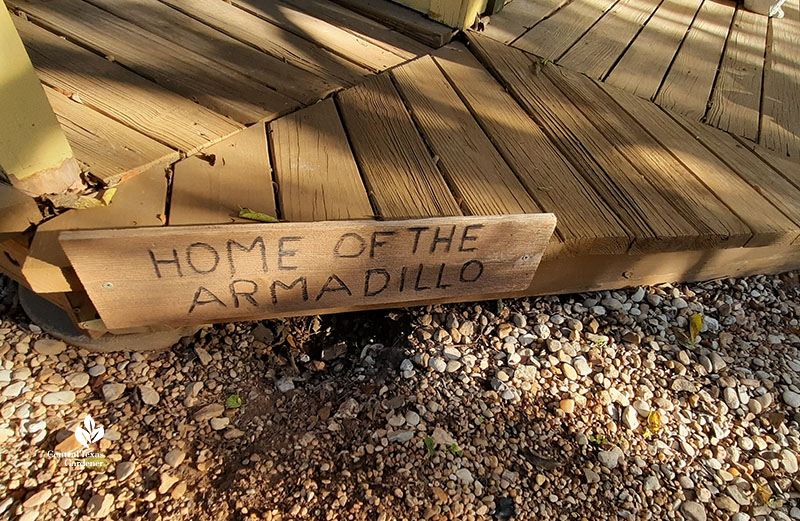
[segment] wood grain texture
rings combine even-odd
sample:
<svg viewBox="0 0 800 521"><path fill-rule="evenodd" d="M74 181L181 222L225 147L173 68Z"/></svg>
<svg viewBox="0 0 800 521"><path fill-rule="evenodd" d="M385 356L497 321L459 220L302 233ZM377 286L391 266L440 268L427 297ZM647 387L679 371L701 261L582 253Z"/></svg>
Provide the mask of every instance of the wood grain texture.
<svg viewBox="0 0 800 521"><path fill-rule="evenodd" d="M146 230L107 230L64 233L61 238L62 245L105 324L111 329L144 325L202 323L347 310L367 305L409 303L435 298L465 299L490 291L498 293L523 290L530 284L556 222L552 214L505 216L455 217L402 221L347 221L150 228Z"/></svg>
<svg viewBox="0 0 800 521"><path fill-rule="evenodd" d="M408 104L410 111L431 149L439 158L439 166L465 212L474 215L537 213L541 210L499 154L441 72L431 57L423 57L391 71L398 89Z"/></svg>
<svg viewBox="0 0 800 521"><path fill-rule="evenodd" d="M55 33L62 35L113 59L131 70L211 109L245 124L265 118L275 117L299 105L296 101L264 87L235 71L196 53L192 52L81 0L13 0L12 5L24 12L33 20Z"/></svg>
<svg viewBox="0 0 800 521"><path fill-rule="evenodd" d="M659 5L662 0L620 0L565 54L559 59L559 64L598 79L604 78L613 65L626 49Z"/></svg>
<svg viewBox="0 0 800 521"><path fill-rule="evenodd" d="M704 171L697 172L696 176L670 153L670 146L664 146L645 130L649 125L651 131L658 132L657 126L638 122L639 112L632 117L606 96L595 81L561 67L547 67L545 73L613 144L620 152L666 200L668 204L696 228L697 236L694 249L703 249L708 246L723 247L744 246L753 235L749 227L728 207L706 185L711 181L714 187L723 189L724 196L735 203L742 202L749 196L758 196L735 175L717 178ZM773 240L779 231L777 227L768 229L767 234ZM738 182L738 186L726 187L725 182ZM739 192L731 196L728 192L737 188ZM761 223L756 215L753 224ZM765 210L775 210L767 204Z"/></svg>
<svg viewBox="0 0 800 521"><path fill-rule="evenodd" d="M533 26L568 2L570 0L515 0L506 5L499 13L492 15L484 31L484 35L506 44L510 44Z"/></svg>
<svg viewBox="0 0 800 521"><path fill-rule="evenodd" d="M606 82L648 99L654 97L680 45L683 40L690 25L703 0L664 0L650 20L606 78Z"/></svg>
<svg viewBox="0 0 800 521"><path fill-rule="evenodd" d="M373 218L373 212L369 199L333 100L327 99L308 108L301 110L270 123L269 130L273 153L275 171L282 217L288 221L313 221Z"/></svg>
<svg viewBox="0 0 800 521"><path fill-rule="evenodd" d="M311 73L241 42L156 0L127 0L123 3L113 0L87 0L87 1L171 42L175 45L188 49L228 68L233 69L256 82L304 104L311 103L326 95L337 87L333 84Z"/></svg>
<svg viewBox="0 0 800 521"><path fill-rule="evenodd" d="M656 103L666 108L699 120L705 116L708 103L727 36L735 10L735 3L730 0L706 0L701 7L655 99Z"/></svg>
<svg viewBox="0 0 800 521"><path fill-rule="evenodd" d="M577 0L563 7L551 16L538 24L513 43L514 47L530 52L541 58L556 60L560 57L615 4L617 0Z"/></svg>
<svg viewBox="0 0 800 521"><path fill-rule="evenodd" d="M749 142L754 148L758 146L744 139L737 139L729 134L675 114L669 114L673 118L718 158L758 192L762 197L751 199L744 210L753 211L763 207L762 201L766 200L782 212L795 223L795 233L800 222L800 170L794 165L792 169L782 168L776 163L777 168L764 168L773 152L764 150L762 156L768 158L766 162L763 158L745 145ZM768 223L773 212L765 211L763 220Z"/></svg>
<svg viewBox="0 0 800 521"><path fill-rule="evenodd" d="M22 267L22 272L30 288L39 293L52 293L74 291L81 291L82 287L58 241L58 235L65 230L79 230L113 228L129 228L143 226L161 226L164 213L167 188L167 177L163 167L157 166L133 178L119 187L109 206L78 210L69 210L39 226L31 244L30 251Z"/></svg>
<svg viewBox="0 0 800 521"><path fill-rule="evenodd" d="M371 73L369 70L319 47L314 43L299 37L228 3L217 0L161 0L166 4L232 37L321 78L338 87L353 85Z"/></svg>
<svg viewBox="0 0 800 521"><path fill-rule="evenodd" d="M108 185L113 185L132 177L156 165L166 165L178 159L179 153L79 103L73 101L49 87L44 87L48 99L75 154L76 159L85 166L86 170L93 176Z"/></svg>
<svg viewBox="0 0 800 521"><path fill-rule="evenodd" d="M331 0L281 0L285 4L290 5L329 23L333 24L397 55L407 60L431 52L432 48L375 20L335 3Z"/></svg>
<svg viewBox="0 0 800 521"><path fill-rule="evenodd" d="M370 79L361 84L338 94L337 101L353 151L371 198L381 217L386 218L403 218L460 215L461 211L443 178L388 75L383 74Z"/></svg>
<svg viewBox="0 0 800 521"><path fill-rule="evenodd" d="M376 20L427 45L437 48L450 41L456 31L444 25L429 19L404 7L400 6L389 0L332 0L337 3ZM420 10L427 14L430 6L430 0L424 0L428 5L420 6Z"/></svg>
<svg viewBox="0 0 800 521"><path fill-rule="evenodd" d="M799 227L776 208L774 199L757 188L760 184L753 176L761 176L767 184L782 180L775 172L760 174L748 168L732 168L717 156L728 157L733 155L752 164L761 162L752 153L742 148L738 150L732 144L736 142L726 134L699 122L694 122L690 125L691 119L678 116L681 125L652 103L611 88L606 88L606 92L642 125L652 137L667 149L701 181L708 189L752 230L752 238L748 241L747 246L762 246L792 243L800 233ZM727 142L710 136L722 135L733 140ZM797 198L800 194L792 194Z"/></svg>
<svg viewBox="0 0 800 521"><path fill-rule="evenodd" d="M578 170L582 177L606 202L615 212L634 240L632 252L680 250L696 245L698 232L672 205L667 198L644 178L615 146L541 71L537 74L530 58L520 51L473 33L468 33L472 50L503 84L532 118L539 124L550 139Z"/></svg>
<svg viewBox="0 0 800 521"><path fill-rule="evenodd" d="M137 75L124 68L18 17L14 17L16 27L25 44L28 53L42 82L70 96L76 97L85 105L159 142L188 154L192 153L201 147L220 140L243 128L241 124L229 119Z"/></svg>
<svg viewBox="0 0 800 521"><path fill-rule="evenodd" d="M313 42L320 47L331 51L349 60L375 72L381 71L405 61L401 57L354 34L302 11L291 5L273 0L233 0L234 5L276 25L291 33Z"/></svg>
<svg viewBox="0 0 800 521"><path fill-rule="evenodd" d="M745 139L738 139L739 143L751 151L785 179L795 186L800 188L800 172L795 161L779 153Z"/></svg>
<svg viewBox="0 0 800 521"><path fill-rule="evenodd" d="M550 141L539 127L463 45L450 43L436 52L436 60L506 162L514 171L541 208L556 215L558 219L556 231L563 240L561 255L579 255L586 252L622 253L628 250L631 241L615 214L597 194L583 180L578 172Z"/></svg>
<svg viewBox="0 0 800 521"><path fill-rule="evenodd" d="M740 6L735 15L712 96L706 122L718 128L754 140L758 140L762 81L768 22L767 17L748 11Z"/></svg>
<svg viewBox="0 0 800 521"><path fill-rule="evenodd" d="M210 224L240 222L250 222L237 217L241 208L247 208L276 217L276 210L265 124L256 124L247 129L204 150L202 154L186 158L174 165L169 221L169 225Z"/></svg>
<svg viewBox="0 0 800 521"><path fill-rule="evenodd" d="M770 36L767 50L764 77L760 143L768 148L776 151L800 164L800 14L800 2L796 0L787 0L784 9L786 16L782 19L770 18Z"/></svg>
<svg viewBox="0 0 800 521"><path fill-rule="evenodd" d="M39 223L43 218L36 201L31 197L23 193L5 182L0 182L0 241L4 241L8 239L19 235L30 227Z"/></svg>

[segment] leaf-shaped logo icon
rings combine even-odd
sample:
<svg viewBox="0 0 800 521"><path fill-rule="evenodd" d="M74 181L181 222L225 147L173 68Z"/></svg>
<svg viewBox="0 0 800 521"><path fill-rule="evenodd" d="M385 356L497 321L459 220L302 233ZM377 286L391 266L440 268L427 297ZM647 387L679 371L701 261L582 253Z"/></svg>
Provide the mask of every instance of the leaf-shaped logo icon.
<svg viewBox="0 0 800 521"><path fill-rule="evenodd" d="M82 426L80 424L75 427L75 437L78 442L88 449L90 444L98 441L104 437L104 430L102 426L97 426L91 415L87 415Z"/></svg>

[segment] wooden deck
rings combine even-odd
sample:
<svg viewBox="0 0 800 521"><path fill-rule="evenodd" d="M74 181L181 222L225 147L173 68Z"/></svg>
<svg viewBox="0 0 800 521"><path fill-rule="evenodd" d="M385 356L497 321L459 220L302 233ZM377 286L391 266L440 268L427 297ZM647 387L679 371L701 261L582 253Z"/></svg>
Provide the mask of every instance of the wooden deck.
<svg viewBox="0 0 800 521"><path fill-rule="evenodd" d="M612 84L595 79L498 41L497 34L466 33L465 41L434 50L336 4L324 3L333 15L359 21L361 32L335 24L302 54L298 35L269 20L270 8L254 16L256 0L231 5L219 0L198 0L181 7L182 0L137 0L123 10L104 0L10 0L29 17L16 22L55 109L79 157L95 178L120 185L111 206L68 211L39 225L30 242L18 236L0 236L0 268L56 302L68 298L83 324L97 318L87 309L84 291L56 237L63 230L202 225L244 222L236 216L243 206L292 222L513 214L553 212L559 221L536 278L524 294L559 293L800 268L800 172L793 160L749 139L727 133ZM38 217L28 201L3 198L34 222ZM152 26L134 6L162 11ZM268 5L322 5L322 1L285 0ZM287 42L293 42L292 59L275 57ZM241 17L236 23L213 14L218 8ZM296 27L319 28L298 13ZM285 32L281 39L263 35L264 27ZM185 25L168 32L167 14ZM297 76L293 82L279 74L285 69ZM350 54L346 47L365 49L361 55Z"/></svg>
<svg viewBox="0 0 800 521"><path fill-rule="evenodd" d="M662 107L753 141L800 162L800 7L797 0L788 0L784 6L785 18L777 19L751 13L732 0L514 0L486 26L486 36L655 102Z"/></svg>
<svg viewBox="0 0 800 521"><path fill-rule="evenodd" d="M433 52L433 48L330 0L244 0L228 3L218 0L133 0L122 3L110 0L7 0L6 5L17 13L15 24L70 143L85 172L109 185L157 164L168 165L183 156L190 155L254 123L272 120L413 58ZM422 27L416 37L444 42L453 32L406 9Z"/></svg>

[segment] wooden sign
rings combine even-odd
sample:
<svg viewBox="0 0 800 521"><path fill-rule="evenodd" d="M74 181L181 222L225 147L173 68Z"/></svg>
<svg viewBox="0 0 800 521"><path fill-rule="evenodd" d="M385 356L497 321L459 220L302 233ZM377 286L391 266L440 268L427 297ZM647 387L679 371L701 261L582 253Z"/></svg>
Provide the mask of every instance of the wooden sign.
<svg viewBox="0 0 800 521"><path fill-rule="evenodd" d="M62 232L60 239L64 251L107 327L113 329L162 324L179 325L311 314L430 301L454 301L512 293L527 289L557 222L551 213L507 216L434 218L400 221L336 221L307 223L243 224Z"/></svg>

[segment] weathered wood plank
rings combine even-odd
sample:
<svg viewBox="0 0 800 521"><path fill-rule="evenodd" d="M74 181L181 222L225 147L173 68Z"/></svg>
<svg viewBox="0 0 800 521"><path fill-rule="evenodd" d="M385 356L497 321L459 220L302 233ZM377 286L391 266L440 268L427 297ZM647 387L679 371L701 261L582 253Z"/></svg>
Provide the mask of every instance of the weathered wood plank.
<svg viewBox="0 0 800 521"><path fill-rule="evenodd" d="M649 134L668 150L684 165L721 201L751 229L753 234L747 246L764 246L778 244L791 244L800 234L800 228L776 208L776 202L772 195L757 188L763 184L775 186L774 182L788 183L773 172L759 172L747 167L760 162L757 157L743 148L737 149L733 138L707 125L676 115L677 122L652 103L607 86L604 90L645 128ZM736 167L717 157L731 157L732 155L749 164ZM795 202L800 201L800 192L789 197ZM732 140L727 142L713 136L724 136ZM701 199L708 205L713 196ZM761 170L768 171L762 163ZM685 181L682 186L689 187ZM736 165L741 161L732 161ZM760 176L764 181L757 181Z"/></svg>
<svg viewBox="0 0 800 521"><path fill-rule="evenodd" d="M314 43L299 37L228 3L217 0L160 0L168 5L230 36L315 75L339 87L356 84L370 74L369 70L318 47Z"/></svg>
<svg viewBox="0 0 800 521"><path fill-rule="evenodd" d="M229 119L137 75L124 68L16 16L15 23L38 74L42 82L81 101L86 106L122 123L155 140L188 154L193 153L201 147L220 140L243 128L241 124Z"/></svg>
<svg viewBox="0 0 800 521"><path fill-rule="evenodd" d="M513 43L514 47L530 52L539 57L551 60L556 60L560 57L599 19L615 4L617 0L578 0L566 5L551 16L539 23Z"/></svg>
<svg viewBox="0 0 800 521"><path fill-rule="evenodd" d="M740 6L736 12L716 82L706 120L710 124L726 131L754 140L758 139L762 82L768 22L767 17L751 12Z"/></svg>
<svg viewBox="0 0 800 521"><path fill-rule="evenodd" d="M770 18L770 35L765 64L760 144L800 163L800 14L800 3L796 0L787 0L784 9L786 16L782 19Z"/></svg>
<svg viewBox="0 0 800 521"><path fill-rule="evenodd" d="M735 175L714 176L711 172L699 171L694 174L670 153L671 146L680 146L680 138L666 147L644 129L662 134L662 129L646 119L646 113L628 114L606 96L595 81L561 67L546 67L545 73L628 160L659 193L663 195L670 205L698 230L695 249L703 249L708 246L727 247L743 246L752 238L757 241L772 241L783 237L787 231L779 225L792 226L765 201L760 211L775 219L769 223L769 217L760 220L759 213L739 208L749 219L741 219L714 194L713 188L721 190L720 197L733 206L757 195ZM756 228L753 232L745 222ZM680 134L685 140L691 137ZM641 117L645 122L636 121ZM660 110L653 105L652 110Z"/></svg>
<svg viewBox="0 0 800 521"><path fill-rule="evenodd" d="M535 215L456 217L403 221L343 221L152 228L145 230L110 230L63 233L60 241L105 324L112 329L143 325L200 323L349 310L367 305L394 305L436 298L467 299L477 294L525 290L531 281L556 222L552 214Z"/></svg>
<svg viewBox="0 0 800 521"><path fill-rule="evenodd" d="M333 100L327 99L308 108L301 110L270 123L269 127L282 216L287 221L313 221L373 218L373 212L369 199Z"/></svg>
<svg viewBox="0 0 800 521"><path fill-rule="evenodd" d="M515 172L535 200L545 211L554 213L558 218L556 230L563 240L563 255L579 255L587 253L623 253L628 250L631 240L614 213L584 180L578 172L550 141L539 127L463 45L452 43L441 48L436 54L436 60L473 114L505 160Z"/></svg>
<svg viewBox="0 0 800 521"><path fill-rule="evenodd" d="M515 0L506 5L499 13L492 15L484 31L486 36L506 44L511 43L543 19L554 12L570 0Z"/></svg>
<svg viewBox="0 0 800 521"><path fill-rule="evenodd" d="M58 235L65 230L117 228L129 228L141 226L160 226L165 212L165 202L167 190L167 179L164 168L159 166L145 172L120 185L109 206L78 210L70 210L44 223L38 227L27 256L22 267L22 272L30 288L39 293L50 293L79 291L83 289L58 241Z"/></svg>
<svg viewBox="0 0 800 521"><path fill-rule="evenodd" d="M370 195L381 217L387 218L427 217L462 214L460 209L426 147L392 82L388 75L379 75L338 94L337 100L353 151Z"/></svg>
<svg viewBox="0 0 800 521"><path fill-rule="evenodd" d="M312 103L336 89L337 85L273 56L265 53L235 39L191 17L156 0L127 0L123 3L115 0L86 0L91 3L173 43L197 53L226 67L236 70L245 76L286 96L305 104Z"/></svg>
<svg viewBox="0 0 800 521"><path fill-rule="evenodd" d="M265 125L260 123L204 150L201 154L186 158L174 165L168 221L169 225L211 224L237 222L249 222L237 217L241 208L247 208L276 217L276 210Z"/></svg>
<svg viewBox="0 0 800 521"><path fill-rule="evenodd" d="M667 198L644 178L618 150L542 72L536 74L531 59L521 52L474 33L468 33L471 47L485 65L489 67L531 117L539 124L550 139L578 170L583 178L610 206L633 237L632 252L644 252L678 250L697 245L698 232L672 205Z"/></svg>
<svg viewBox="0 0 800 521"><path fill-rule="evenodd" d="M356 35L287 4L273 0L232 0L234 5L258 17L268 21L285 30L312 42L370 70L377 72L397 65L406 60Z"/></svg>
<svg viewBox="0 0 800 521"><path fill-rule="evenodd" d="M656 94L661 83L703 0L664 0L653 16L604 81L645 98L650 99Z"/></svg>
<svg viewBox="0 0 800 521"><path fill-rule="evenodd" d="M166 165L178 159L179 153L79 103L73 101L49 87L44 87L47 97L75 153L77 160L85 165L91 175L108 185L113 185L146 170L155 165Z"/></svg>
<svg viewBox="0 0 800 521"><path fill-rule="evenodd" d="M333 0L335 2L374 19L427 45L437 48L450 41L456 31L446 26L388 0ZM427 14L428 10L426 7L423 11Z"/></svg>
<svg viewBox="0 0 800 521"><path fill-rule="evenodd" d="M32 225L38 224L43 218L38 206L33 198L23 193L5 182L0 182L0 242L4 241L20 234L26 230Z"/></svg>
<svg viewBox="0 0 800 521"><path fill-rule="evenodd" d="M354 34L407 60L431 52L432 48L375 20L335 3L331 0L281 0L286 4L291 5L315 17L326 21Z"/></svg>
<svg viewBox="0 0 800 521"><path fill-rule="evenodd" d="M745 139L738 139L739 143L751 151L775 171L792 184L800 189L800 169L795 161L779 153Z"/></svg>
<svg viewBox="0 0 800 521"><path fill-rule="evenodd" d="M499 154L441 72L429 55L392 70L392 74L401 94L407 102L411 113L432 150L439 158L439 166L465 212L474 215L537 213L541 210Z"/></svg>
<svg viewBox="0 0 800 521"><path fill-rule="evenodd" d="M559 64L598 79L604 78L617 60L623 53L659 5L662 0L620 0L559 60Z"/></svg>
<svg viewBox="0 0 800 521"><path fill-rule="evenodd" d="M32 19L52 31L110 57L121 64L169 89L193 100L215 111L245 124L265 118L273 118L297 106L297 102L262 86L235 71L179 46L175 46L171 42L80 0L10 0L10 4L24 12Z"/></svg>
<svg viewBox="0 0 800 521"><path fill-rule="evenodd" d="M708 0L703 3L655 99L656 103L666 108L699 120L705 116L708 103L727 36L735 10L735 3L730 0Z"/></svg>

